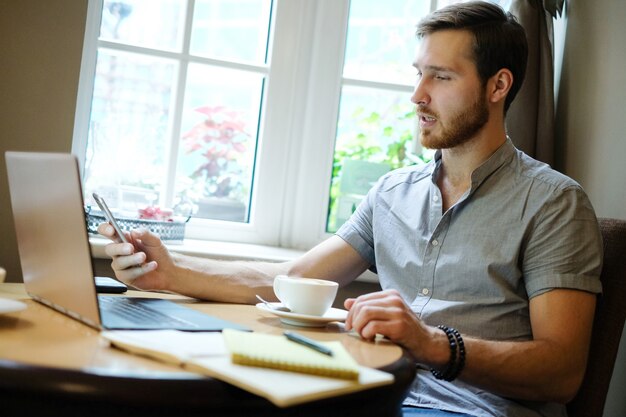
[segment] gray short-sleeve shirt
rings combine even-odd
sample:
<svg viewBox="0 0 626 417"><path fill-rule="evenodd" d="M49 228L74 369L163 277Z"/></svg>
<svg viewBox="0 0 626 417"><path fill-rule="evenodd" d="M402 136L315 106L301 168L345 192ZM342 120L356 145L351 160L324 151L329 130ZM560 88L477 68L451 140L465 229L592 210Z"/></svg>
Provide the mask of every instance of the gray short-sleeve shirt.
<svg viewBox="0 0 626 417"><path fill-rule="evenodd" d="M600 275L602 259L602 245L596 217L587 196L576 182L519 151L508 140L485 162L473 172L471 187L452 208L442 213L442 196L435 182L441 165L440 153L430 164L396 170L382 177L359 206L353 216L337 231L337 235L353 246L377 273L383 289L396 288L416 314L429 325L443 324L457 328L463 334L491 340L532 340L528 306L528 299L555 288L570 288L596 293L601 291ZM555 404L518 403L478 390L459 381L449 383L435 380L428 371L420 372L405 403L439 408L482 415L532 416L541 415L552 416L563 415L564 408Z"/></svg>

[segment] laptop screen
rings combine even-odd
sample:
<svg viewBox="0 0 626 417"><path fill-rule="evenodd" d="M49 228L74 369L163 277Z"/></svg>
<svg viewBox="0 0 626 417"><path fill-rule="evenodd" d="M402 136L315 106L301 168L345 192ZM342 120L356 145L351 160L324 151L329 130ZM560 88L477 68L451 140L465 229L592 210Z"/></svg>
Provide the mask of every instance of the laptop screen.
<svg viewBox="0 0 626 417"><path fill-rule="evenodd" d="M72 154L17 152L5 152L13 215L25 287L31 297L97 328L101 324L88 236L85 219L84 206L77 160Z"/></svg>

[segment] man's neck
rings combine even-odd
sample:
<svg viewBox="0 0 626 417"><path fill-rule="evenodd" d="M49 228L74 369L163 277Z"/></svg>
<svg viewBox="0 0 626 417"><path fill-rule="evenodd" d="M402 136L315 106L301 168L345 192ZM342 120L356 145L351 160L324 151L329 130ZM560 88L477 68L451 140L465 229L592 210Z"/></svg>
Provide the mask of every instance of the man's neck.
<svg viewBox="0 0 626 417"><path fill-rule="evenodd" d="M462 145L454 148L444 149L441 152L442 163L440 173L437 179L437 184L442 194L444 202L444 211L453 206L470 187L471 183L471 176L474 170L486 161L506 140L506 135L503 128L499 131L484 131L479 135Z"/></svg>
<svg viewBox="0 0 626 417"><path fill-rule="evenodd" d="M441 152L443 170L442 175L450 183L456 186L469 186L472 172L489 158L506 140L506 134L503 129L499 132L485 132L462 145L454 148L444 149Z"/></svg>

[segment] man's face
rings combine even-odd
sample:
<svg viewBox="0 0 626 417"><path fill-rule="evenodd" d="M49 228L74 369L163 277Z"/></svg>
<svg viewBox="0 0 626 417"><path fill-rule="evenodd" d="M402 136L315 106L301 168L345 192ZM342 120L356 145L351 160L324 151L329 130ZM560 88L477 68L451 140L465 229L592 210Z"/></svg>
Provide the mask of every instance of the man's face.
<svg viewBox="0 0 626 417"><path fill-rule="evenodd" d="M432 149L444 149L456 147L470 141L478 134L489 119L489 110L485 89L482 85L471 54L473 38L469 32L458 30L443 30L424 37L418 50L415 66L418 72L418 81L411 101L416 104L420 130L420 139L423 146Z"/></svg>

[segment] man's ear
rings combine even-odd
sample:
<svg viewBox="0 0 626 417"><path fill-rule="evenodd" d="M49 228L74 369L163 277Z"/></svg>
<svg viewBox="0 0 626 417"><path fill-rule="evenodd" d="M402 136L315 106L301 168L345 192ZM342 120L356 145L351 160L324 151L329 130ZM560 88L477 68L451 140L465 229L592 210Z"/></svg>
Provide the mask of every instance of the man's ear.
<svg viewBox="0 0 626 417"><path fill-rule="evenodd" d="M510 70L504 68L501 69L489 79L487 92L487 96L490 102L495 104L500 101L504 102L508 93L511 88L513 81L513 76Z"/></svg>

